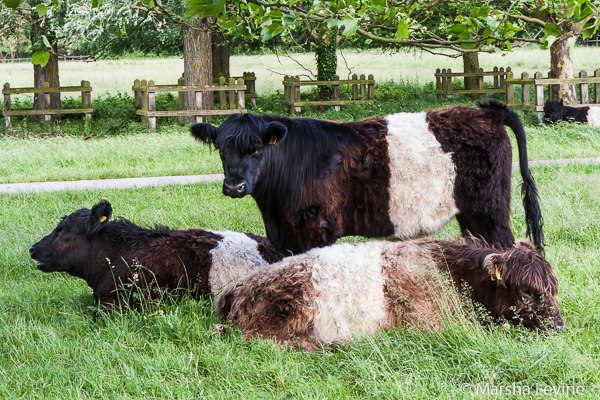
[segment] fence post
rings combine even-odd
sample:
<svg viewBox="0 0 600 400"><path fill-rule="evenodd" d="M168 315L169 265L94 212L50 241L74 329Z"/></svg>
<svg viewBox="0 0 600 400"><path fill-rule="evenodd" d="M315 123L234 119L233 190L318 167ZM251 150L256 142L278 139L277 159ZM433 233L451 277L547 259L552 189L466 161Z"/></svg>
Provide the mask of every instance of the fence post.
<svg viewBox="0 0 600 400"><path fill-rule="evenodd" d="M148 106L148 112L156 112L155 93L154 88L155 82L152 80L148 80L148 98L147 102ZM156 116L148 116L148 129L152 131L156 131Z"/></svg>
<svg viewBox="0 0 600 400"><path fill-rule="evenodd" d="M87 90L89 91L82 91L82 99L83 107L86 108L91 108L91 91ZM86 88L90 88L90 82L88 81L81 81L81 86ZM92 115L91 113L86 113L86 118L91 119Z"/></svg>
<svg viewBox="0 0 600 400"><path fill-rule="evenodd" d="M246 89L238 89L238 109L243 110L245 109L245 90L247 89L247 85L246 85ZM244 86L245 84L245 83L244 79L240 78L237 81L237 85L240 86Z"/></svg>
<svg viewBox="0 0 600 400"><path fill-rule="evenodd" d="M235 99L235 92L234 90L230 90L229 93L229 108L232 110L236 108ZM235 86L235 79L233 78L229 78L229 86L231 87Z"/></svg>
<svg viewBox="0 0 600 400"><path fill-rule="evenodd" d="M185 92L180 91L179 93L178 91L178 110L182 112L185 108ZM182 73L182 78L181 76L178 80L177 86L185 86L185 80Z"/></svg>
<svg viewBox="0 0 600 400"><path fill-rule="evenodd" d="M227 108L227 92L225 91L218 91L219 99L219 101L221 108ZM224 76L220 76L219 79L219 86L222 87L226 86L226 79Z"/></svg>
<svg viewBox="0 0 600 400"><path fill-rule="evenodd" d="M513 84L505 81L504 84L505 84L506 92L506 101L509 106L513 104L514 104L514 89ZM512 80L513 78L513 73L507 70L509 69L507 68L506 80Z"/></svg>
<svg viewBox="0 0 600 400"><path fill-rule="evenodd" d="M299 103L301 98L300 93L300 88L299 81L300 83L300 78L301 77L297 76L294 79L294 103ZM301 106L295 106L294 110L296 115L299 116L301 113Z"/></svg>
<svg viewBox="0 0 600 400"><path fill-rule="evenodd" d="M11 110L11 104L10 93L5 93L4 96L4 111L7 112ZM10 129L11 125L11 116L5 114L5 127ZM10 85L9 83L5 83L3 87L4 90L8 90L10 89Z"/></svg>
<svg viewBox="0 0 600 400"><path fill-rule="evenodd" d="M367 93L366 84L364 81L366 80L366 78L364 74L361 74L360 76L360 80L363 81L360 85L360 92L361 100L365 100L366 98Z"/></svg>
<svg viewBox="0 0 600 400"><path fill-rule="evenodd" d="M374 100L374 83L369 83L368 88L368 99L370 100ZM371 73L368 77L368 78L370 81L374 81L374 77Z"/></svg>
<svg viewBox="0 0 600 400"><path fill-rule="evenodd" d="M499 72L500 72L499 81L499 88L501 89L505 89L505 79L506 73L508 73L510 69L509 67L505 73L504 68L505 67L500 67Z"/></svg>
<svg viewBox="0 0 600 400"><path fill-rule="evenodd" d="M529 105L531 104L530 99L530 85L528 84L523 84L521 85L522 93L522 105ZM521 79L524 80L529 79L529 75L526 71L521 74Z"/></svg>
<svg viewBox="0 0 600 400"><path fill-rule="evenodd" d="M448 99L452 98L452 76L447 76L447 97ZM452 70L451 69L447 69L447 74L451 74L452 72Z"/></svg>
<svg viewBox="0 0 600 400"><path fill-rule="evenodd" d="M441 90L445 92L447 89L447 81L446 72L447 72L445 68L442 69L441 86ZM440 99L443 95L444 94L440 94Z"/></svg>
<svg viewBox="0 0 600 400"><path fill-rule="evenodd" d="M498 68L496 65L493 69L494 75L493 88L495 89L499 89L499 81L498 72Z"/></svg>
<svg viewBox="0 0 600 400"><path fill-rule="evenodd" d="M250 99L254 106L256 106L256 96L254 96L256 94L255 81L255 73L253 72L244 72L243 75L243 79L245 83L246 87L246 91L245 92L250 95L254 95L250 97Z"/></svg>
<svg viewBox="0 0 600 400"><path fill-rule="evenodd" d="M479 68L478 72L481 74L478 78L478 82L479 84L478 86L480 91L482 91L485 89L484 84L483 68Z"/></svg>
<svg viewBox="0 0 600 400"><path fill-rule="evenodd" d="M333 96L333 100L335 101L339 101L340 99L340 91L339 76L335 74L334 79L335 81L339 81L338 82L337 84L333 86L334 91ZM334 105L334 110L336 111L340 111L340 105Z"/></svg>
<svg viewBox="0 0 600 400"><path fill-rule="evenodd" d="M196 91L195 94L195 109L198 113L201 109L202 111L203 96L203 92L201 91ZM202 115L195 115L196 123L202 123L203 121ZM197 87L201 86L201 84L200 80L196 80L195 82L195 86ZM223 104L222 102L221 105Z"/></svg>
<svg viewBox="0 0 600 400"><path fill-rule="evenodd" d="M48 109L51 103L51 93L49 92L44 92L42 98L43 96L44 101L42 103L42 108L43 110ZM52 115L50 114L44 114L44 118L45 122L51 122ZM45 82L44 85L44 89L49 89L49 82Z"/></svg>
<svg viewBox="0 0 600 400"><path fill-rule="evenodd" d="M284 103L289 101L289 86L287 85L289 77L288 75L285 75L283 80L284 92Z"/></svg>
<svg viewBox="0 0 600 400"><path fill-rule="evenodd" d="M597 104L600 102L600 83L595 83L595 92L594 103ZM600 69L596 69L598 70L595 70L595 77L600 77Z"/></svg>
<svg viewBox="0 0 600 400"><path fill-rule="evenodd" d="M437 92L441 90L441 85L442 85L441 81L441 77L437 75L441 73L440 68L437 68L436 71L435 75L436 81L436 99L439 100L440 100L441 94Z"/></svg>
<svg viewBox="0 0 600 400"><path fill-rule="evenodd" d="M141 104L140 93L139 88L140 84L140 80L136 79L135 81L134 79L134 89L133 87L134 95L135 105L138 106Z"/></svg>
<svg viewBox="0 0 600 400"><path fill-rule="evenodd" d="M538 118L538 120L542 121L543 115L543 111L539 111L537 110L538 106L543 108L544 102L544 87L543 83L539 83L539 85L536 81L535 88L535 99L536 111ZM538 71L537 71L534 76L535 80L541 80L542 78L542 73Z"/></svg>
<svg viewBox="0 0 600 400"><path fill-rule="evenodd" d="M358 84L354 83L356 84L352 84L352 100L358 100ZM358 78L356 74L353 74L352 76L352 80L354 81L358 80Z"/></svg>
<svg viewBox="0 0 600 400"><path fill-rule="evenodd" d="M580 83L579 86L581 104L589 104L588 83ZM588 76L586 71L583 70L579 72L579 78L587 78Z"/></svg>
<svg viewBox="0 0 600 400"><path fill-rule="evenodd" d="M147 112L148 110L148 103L147 88L148 84L146 80L142 80L141 82L140 89L141 110ZM148 119L147 115L143 115L142 118L142 122L144 125L148 125Z"/></svg>

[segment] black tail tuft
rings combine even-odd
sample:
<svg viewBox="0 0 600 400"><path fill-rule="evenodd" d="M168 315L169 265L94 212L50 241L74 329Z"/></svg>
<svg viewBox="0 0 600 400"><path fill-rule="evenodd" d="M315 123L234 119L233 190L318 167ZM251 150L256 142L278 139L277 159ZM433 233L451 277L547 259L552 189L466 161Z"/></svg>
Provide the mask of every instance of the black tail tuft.
<svg viewBox="0 0 600 400"><path fill-rule="evenodd" d="M510 127L513 131L516 137L519 155L519 165L523 182L521 190L525 212L527 231L526 235L530 238L541 251L543 251L544 240L543 225L543 219L539 203L539 197L535 182L528 167L528 161L526 141L526 137L523 126L518 115L506 105L494 99L486 99L475 103L481 108L500 108L504 110L504 124Z"/></svg>

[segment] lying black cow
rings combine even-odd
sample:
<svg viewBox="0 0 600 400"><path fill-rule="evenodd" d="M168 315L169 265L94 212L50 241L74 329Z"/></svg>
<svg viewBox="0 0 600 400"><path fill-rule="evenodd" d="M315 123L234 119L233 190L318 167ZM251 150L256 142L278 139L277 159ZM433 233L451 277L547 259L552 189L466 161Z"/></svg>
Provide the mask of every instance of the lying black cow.
<svg viewBox="0 0 600 400"><path fill-rule="evenodd" d="M511 195L511 144L504 125L511 127L517 137L528 236L541 248L543 242L542 219L536 188L528 167L525 132L518 116L505 105L493 100L478 103L479 109L460 106L413 114L402 113L350 123L338 123L313 119L293 119L277 116L233 115L217 128L209 124L196 124L191 127L193 137L219 149L225 174L223 194L233 197L253 196L263 216L268 238L280 251L303 252L311 248L333 244L339 237L351 235L408 239L427 235L441 229L455 214L464 234L470 233L483 238L490 244L509 248L515 243L509 224Z"/></svg>
<svg viewBox="0 0 600 400"><path fill-rule="evenodd" d="M164 295L166 289L174 293L189 292L194 300L205 294L219 291L226 285L261 267L280 260L283 256L264 237L233 232L214 232L202 229L172 230L165 227L153 229L142 228L124 219L110 221L112 208L109 202L104 201L95 205L92 209L81 209L63 218L54 230L30 248L31 257L38 261L37 268L44 272L62 271L85 280L93 291L95 300L107 309L125 300L131 307L139 307L140 295L155 299ZM115 290L122 286L126 291Z"/></svg>
<svg viewBox="0 0 600 400"><path fill-rule="evenodd" d="M544 121L550 123L559 121L576 122L580 122L587 123L591 126L600 126L600 107L595 106L577 107L565 106L563 101L561 98L560 101L546 101L544 108Z"/></svg>
<svg viewBox="0 0 600 400"><path fill-rule="evenodd" d="M509 322L543 330L565 328L556 297L558 290L558 280L551 266L529 241L522 241L518 247L504 251L455 241L421 240L398 242L378 241L353 245L345 243L312 250L261 269L226 287L215 300L216 314L230 317L247 338L260 337L294 345L306 350L315 350L319 344L333 344L401 326L426 327L437 330L441 328L443 320L455 315L463 307L458 298L469 295L497 322ZM455 296L458 290L464 296Z"/></svg>

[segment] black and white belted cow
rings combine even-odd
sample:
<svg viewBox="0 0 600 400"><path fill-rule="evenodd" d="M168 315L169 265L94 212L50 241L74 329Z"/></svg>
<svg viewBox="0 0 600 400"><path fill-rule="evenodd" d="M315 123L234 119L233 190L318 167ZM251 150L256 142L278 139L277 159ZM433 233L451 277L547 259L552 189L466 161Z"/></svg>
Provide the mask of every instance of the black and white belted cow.
<svg viewBox="0 0 600 400"><path fill-rule="evenodd" d="M253 196L262 214L268 238L281 251L290 251L295 254L334 243L339 237L353 235L407 239L428 235L440 229L455 215L464 236L468 233L482 238L491 245L508 248L515 243L509 222L510 216L512 151L505 124L512 129L517 139L528 236L541 248L543 244L542 218L535 184L528 167L525 132L518 116L504 104L490 99L477 103L479 108L459 106L418 113L400 113L348 123L276 116L233 115L217 127L204 123L192 125L193 137L218 149L222 160L225 175L223 194L233 197Z"/></svg>

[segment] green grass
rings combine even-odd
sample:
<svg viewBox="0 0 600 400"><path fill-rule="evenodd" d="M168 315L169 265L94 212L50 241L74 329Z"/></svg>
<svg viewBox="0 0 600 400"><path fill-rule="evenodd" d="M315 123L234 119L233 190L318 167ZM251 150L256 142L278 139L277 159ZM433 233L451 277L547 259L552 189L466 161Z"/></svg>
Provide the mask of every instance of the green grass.
<svg viewBox="0 0 600 400"><path fill-rule="evenodd" d="M563 167L539 167L532 169L540 189L547 241L547 258L557 271L560 284L561 311L568 328L563 335L543 335L518 328L503 329L493 326L481 326L464 318L437 333L396 330L359 341L335 351L324 351L313 354L285 350L257 340L245 341L237 330L223 336L212 334L213 324L219 322L212 314L210 300L200 302L186 301L156 307L152 313L114 313L94 323L92 296L84 281L62 274L47 274L37 271L26 250L54 227L61 216L83 206L89 207L103 197L111 200L116 213L142 225L167 224L175 228L200 227L264 233L260 216L252 199L232 200L220 195L220 183L125 190L77 191L34 194L0 195L0 349L0 398L252 398L488 398L474 393L472 384L487 383L498 385L583 385L586 398L597 398L600 381L600 247L600 165L572 165ZM525 228L519 196L514 194L512 224L516 235L523 237ZM435 236L452 237L459 235L455 221ZM518 172L513 173L513 188L517 194ZM534 393L530 398L547 398Z"/></svg>
<svg viewBox="0 0 600 400"><path fill-rule="evenodd" d="M20 139L5 136L0 138L0 179L0 183L79 180L86 179L98 179L222 173L222 167L218 152L212 151L191 137L188 126L182 127L176 125L168 127L163 133L149 133L90 139L72 136L39 138L31 137Z"/></svg>
<svg viewBox="0 0 600 400"><path fill-rule="evenodd" d="M0 183L7 183L119 178L222 173L221 162L217 152L194 140L189 133L189 126L175 125L164 126L159 133L143 133L85 139L81 136L54 136L46 137L27 135L23 137L0 136ZM600 156L600 129L581 124L562 124L555 126L526 126L529 160L546 159L596 157ZM513 147L513 160L518 160L517 148L513 133L508 129ZM378 110L360 110L367 115Z"/></svg>

